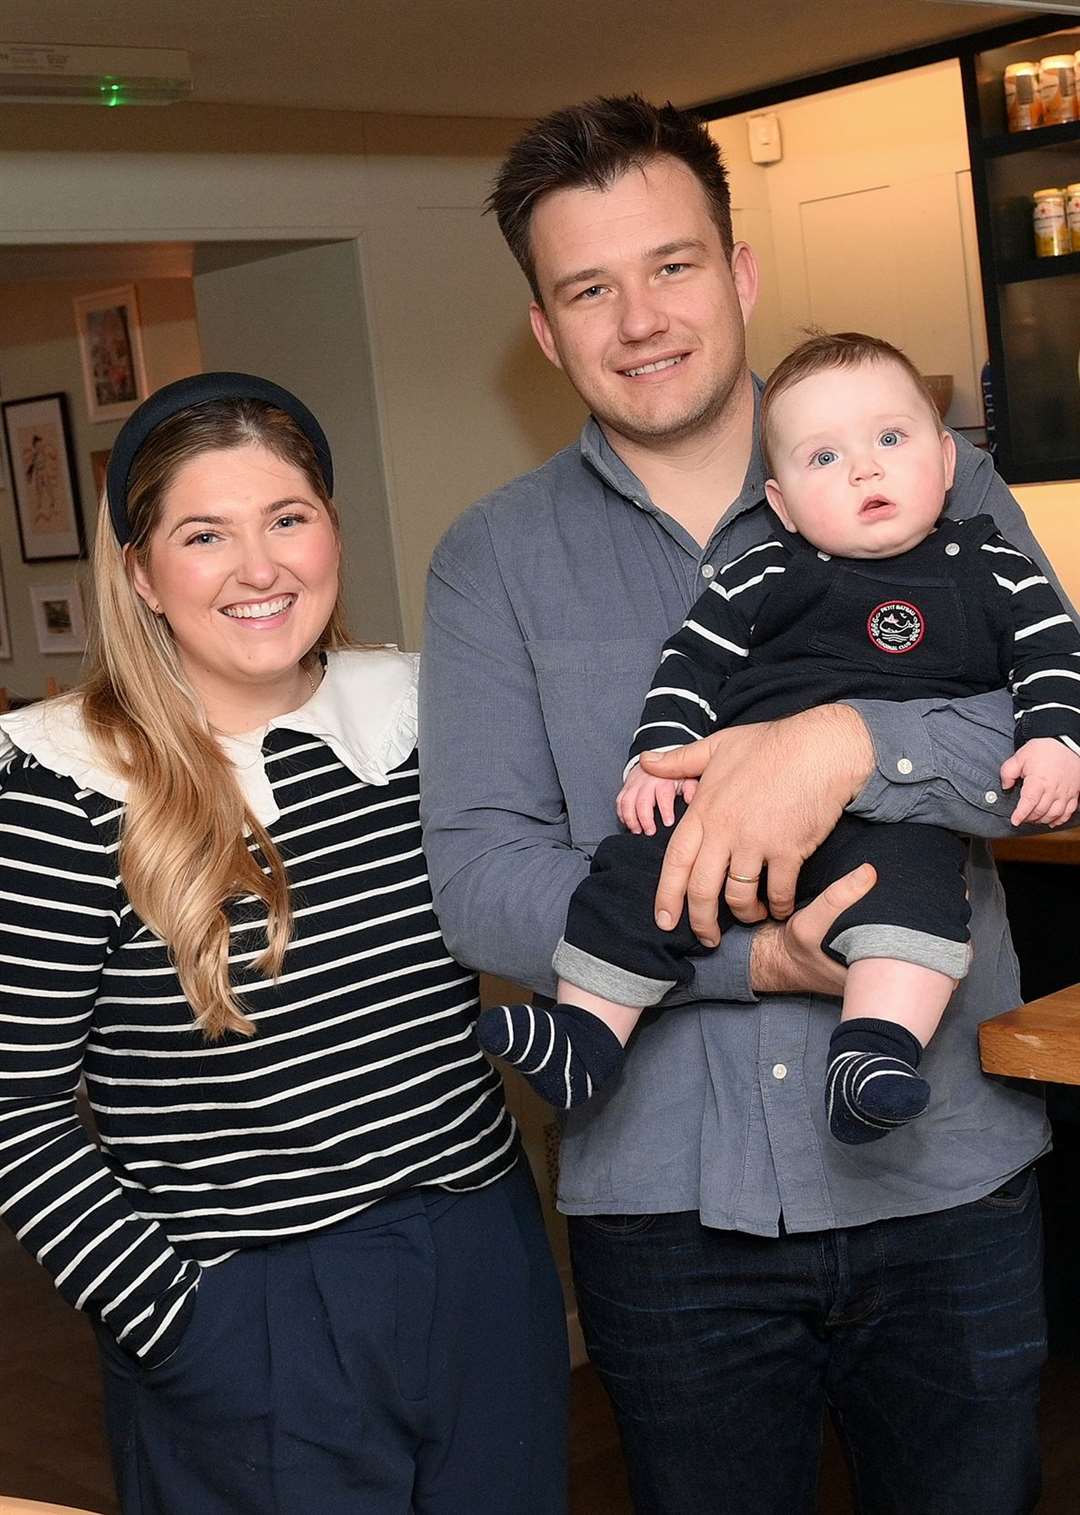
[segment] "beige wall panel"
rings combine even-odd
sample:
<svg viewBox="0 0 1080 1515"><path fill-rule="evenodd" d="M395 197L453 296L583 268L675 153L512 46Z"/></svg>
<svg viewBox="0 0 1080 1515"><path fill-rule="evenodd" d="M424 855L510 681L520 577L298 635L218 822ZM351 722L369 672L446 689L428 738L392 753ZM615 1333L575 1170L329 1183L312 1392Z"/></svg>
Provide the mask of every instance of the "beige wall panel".
<svg viewBox="0 0 1080 1515"><path fill-rule="evenodd" d="M747 242L754 252L760 275L759 299L747 333L747 351L751 366L761 377L767 377L789 348L785 340L778 291L778 273L774 246L769 181L770 167L753 163L750 157L746 117L740 116L710 123L710 133L720 147L728 173L731 193L733 230L736 240Z"/></svg>
<svg viewBox="0 0 1080 1515"><path fill-rule="evenodd" d="M1023 509L1033 532L1046 552L1074 606L1080 609L1080 481L1064 481L1048 484L1015 487L1013 492Z"/></svg>
<svg viewBox="0 0 1080 1515"><path fill-rule="evenodd" d="M832 331L845 328L873 332L900 344L906 341L907 329L892 223L892 190L879 186L800 205L800 229L805 270L808 321Z"/></svg>
<svg viewBox="0 0 1080 1515"><path fill-rule="evenodd" d="M335 494L340 507L344 548L344 584L351 628L364 641L402 641L397 569L387 504L358 251L354 242L338 242L324 246L281 253L206 272L197 271L194 281L206 367L261 374L294 390L317 415L328 433L335 459Z"/></svg>
<svg viewBox="0 0 1080 1515"><path fill-rule="evenodd" d="M976 359L984 341L977 260L964 245L964 190L956 178L969 172L959 73L955 63L944 63L777 106L783 141L783 160L759 170L768 189L776 269L775 310L772 320L778 346L786 351L812 319L832 327L858 327L902 340L924 372L954 373L956 396L948 419L959 426L980 423ZM883 252L887 253L881 294L873 298ZM888 198L864 198L888 190Z"/></svg>

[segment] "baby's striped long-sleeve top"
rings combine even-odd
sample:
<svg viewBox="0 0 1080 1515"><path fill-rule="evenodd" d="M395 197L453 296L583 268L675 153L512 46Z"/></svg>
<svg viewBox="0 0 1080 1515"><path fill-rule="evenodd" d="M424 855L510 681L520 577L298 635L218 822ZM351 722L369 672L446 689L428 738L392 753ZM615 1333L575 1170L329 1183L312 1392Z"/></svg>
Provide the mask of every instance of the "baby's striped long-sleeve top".
<svg viewBox="0 0 1080 1515"><path fill-rule="evenodd" d="M942 520L932 534L903 555L879 559L836 559L799 537L777 534L721 569L664 648L629 750L628 773L645 750L671 750L733 723L774 718L842 698L897 699L963 695L1007 686L1013 696L1018 745L1034 737L1053 737L1080 756L1080 632L1037 564L1001 537L989 515L958 522Z"/></svg>
<svg viewBox="0 0 1080 1515"><path fill-rule="evenodd" d="M123 786L99 770L70 700L3 718L11 744L0 789L0 1212L70 1302L99 1320L133 1355L151 1367L172 1353L186 1324L202 1269L236 1251L323 1229L390 1194L421 1185L462 1191L492 1182L514 1164L519 1143L497 1077L475 1042L476 977L449 957L434 916L420 839L415 731L415 659L389 651L330 654L323 685L303 710L277 719L252 741L227 743L250 806L271 833L288 873L295 928L281 974L271 981L253 966L265 944L266 908L250 896L232 904L231 972L256 1026L255 1035L208 1043L195 1027L164 943L132 911L117 872ZM83 1073L102 1147L84 1131L74 1104Z"/></svg>

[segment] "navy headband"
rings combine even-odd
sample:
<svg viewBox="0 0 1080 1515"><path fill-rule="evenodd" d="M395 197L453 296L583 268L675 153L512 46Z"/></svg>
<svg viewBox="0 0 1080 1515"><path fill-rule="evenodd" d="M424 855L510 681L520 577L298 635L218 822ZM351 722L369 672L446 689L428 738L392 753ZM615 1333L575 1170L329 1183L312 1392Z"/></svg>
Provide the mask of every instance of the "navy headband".
<svg viewBox="0 0 1080 1515"><path fill-rule="evenodd" d="M153 431L161 424L179 412L206 402L227 399L248 399L266 402L289 415L313 447L328 497L333 495L333 463L328 441L318 421L302 402L287 390L263 378L240 373L215 372L199 374L167 385L155 392L135 410L125 423L112 446L107 469L107 492L110 515L116 538L122 547L130 540L131 530L127 509L128 480L135 457Z"/></svg>

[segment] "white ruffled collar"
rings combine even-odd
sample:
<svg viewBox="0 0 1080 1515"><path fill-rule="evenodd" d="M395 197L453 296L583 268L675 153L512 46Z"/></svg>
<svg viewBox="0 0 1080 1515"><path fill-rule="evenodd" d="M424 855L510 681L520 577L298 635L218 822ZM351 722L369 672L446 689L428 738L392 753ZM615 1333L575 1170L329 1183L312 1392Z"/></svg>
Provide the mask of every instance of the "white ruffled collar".
<svg viewBox="0 0 1080 1515"><path fill-rule="evenodd" d="M343 764L365 783L381 787L389 782L389 773L407 757L417 742L416 687L419 656L391 649L357 649L327 653L325 674L319 688L301 708L276 717L259 730L240 736L219 739L234 768L248 807L262 825L272 824L280 815L263 763L262 746L269 731L278 728L310 734L326 742ZM46 768L75 780L81 787L126 803L127 782L102 764L102 760L85 727L77 695L32 705L0 716L0 760L15 748L32 756Z"/></svg>

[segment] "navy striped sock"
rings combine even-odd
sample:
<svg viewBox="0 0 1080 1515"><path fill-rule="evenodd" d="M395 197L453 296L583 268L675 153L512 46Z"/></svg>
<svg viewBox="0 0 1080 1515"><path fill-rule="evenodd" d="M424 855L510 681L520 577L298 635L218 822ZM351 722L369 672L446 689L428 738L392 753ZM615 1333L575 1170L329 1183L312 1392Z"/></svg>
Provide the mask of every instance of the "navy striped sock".
<svg viewBox="0 0 1080 1515"><path fill-rule="evenodd" d="M865 1017L842 1022L831 1035L826 1082L826 1102L830 1128L835 1138L847 1144L862 1144L879 1139L923 1113L929 1104L930 1087L916 1072L922 1049L915 1035L896 1023Z"/></svg>
<svg viewBox="0 0 1080 1515"><path fill-rule="evenodd" d="M558 1004L549 1010L525 1004L495 1006L481 1012L477 1022L477 1035L484 1050L513 1064L542 1098L561 1109L585 1102L620 1065L625 1051L615 1034L593 1013L574 1006Z"/></svg>

